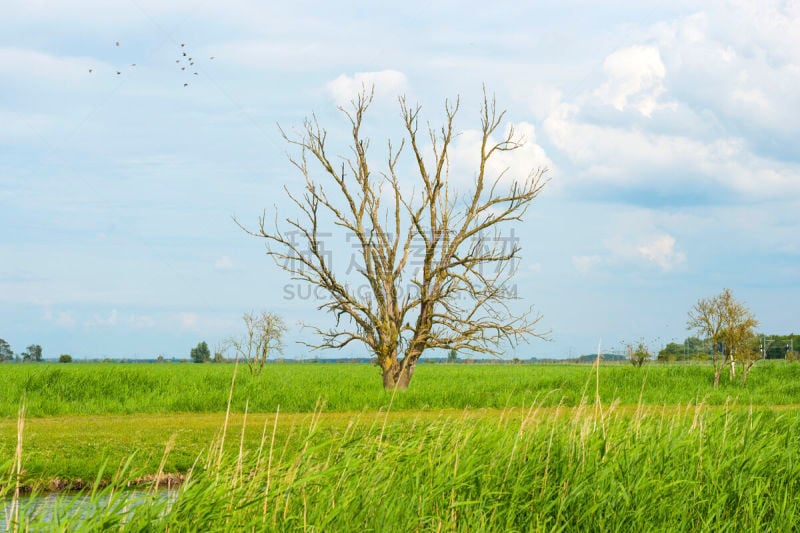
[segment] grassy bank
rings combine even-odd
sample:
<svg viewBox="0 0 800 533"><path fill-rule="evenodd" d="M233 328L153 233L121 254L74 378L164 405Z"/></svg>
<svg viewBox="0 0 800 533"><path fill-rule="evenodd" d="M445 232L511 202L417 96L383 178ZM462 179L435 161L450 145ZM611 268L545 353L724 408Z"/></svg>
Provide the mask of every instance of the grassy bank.
<svg viewBox="0 0 800 533"><path fill-rule="evenodd" d="M224 412L234 365L156 364L142 365L100 364L21 364L0 366L0 382L4 385L0 399L0 417L14 417L24 397L30 417L148 413L205 413ZM394 398L392 410L439 410L444 409L524 407L536 401L546 405L577 406L590 384L594 387L593 367L585 365L423 365L418 366L410 390ZM618 401L623 404L681 404L705 402L710 405L722 405L731 397L741 404L784 405L800 403L800 364L763 362L754 369L746 386L724 379L719 389L712 388L712 371L709 366L651 365L638 370L629 365L605 365L600 367L600 395L603 402ZM377 369L368 365L276 364L267 366L261 376L254 377L240 367L232 404L233 410L242 412L248 400L251 412L274 412L279 406L283 412L311 412L320 401L324 403L326 412L374 411L388 407L390 396L383 391Z"/></svg>
<svg viewBox="0 0 800 533"><path fill-rule="evenodd" d="M788 530L800 527L800 393L800 365L764 364L754 370L746 387L735 381L713 390L709 366L652 366L640 369L622 365L593 366L510 366L420 365L410 391L392 396L382 391L375 368L356 365L270 365L261 377L252 377L241 367L226 415L233 365L0 365L7 393L0 400L6 416L0 419L0 485L6 498L21 484L45 491L55 480L102 480L110 485L89 491L86 500L58 495L45 510L32 500L11 498L0 511L0 520L20 529L224 530L327 531L378 530L561 530L584 529L663 530ZM183 472L188 480L166 498L163 493L123 490L131 481L161 472ZM21 401L30 409L20 434L15 416ZM21 435L21 462L15 462Z"/></svg>
<svg viewBox="0 0 800 533"><path fill-rule="evenodd" d="M403 414L388 418L383 414L286 417L249 418L243 434L241 421L228 427L226 446L219 448L220 436L210 441L184 483L172 497L121 491L122 483L136 472L126 470L117 482L77 505L66 498L43 514L22 500L19 512L7 504L4 520L19 518L20 528L61 528L65 530L108 528L128 530L307 530L311 531L396 530L526 531L531 530L790 530L800 525L800 416L792 410L709 406L633 407L584 405L576 407L513 409L480 413Z"/></svg>

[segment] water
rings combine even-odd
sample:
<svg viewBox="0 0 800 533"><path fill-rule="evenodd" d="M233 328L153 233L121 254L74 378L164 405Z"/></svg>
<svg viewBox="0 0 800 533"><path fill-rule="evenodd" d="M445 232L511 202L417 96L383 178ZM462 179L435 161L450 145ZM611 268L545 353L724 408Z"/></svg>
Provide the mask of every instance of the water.
<svg viewBox="0 0 800 533"><path fill-rule="evenodd" d="M99 516L108 512L124 514L141 505L162 504L166 501L166 511L178 496L178 488L163 488L155 491L131 490L116 491L104 490L94 495L87 493L48 493L21 496L17 504L19 520L23 524L33 521L46 524L60 519L62 527L64 519L69 519L70 522L81 521L93 516ZM14 503L10 497L0 503L0 531L10 531L13 523Z"/></svg>

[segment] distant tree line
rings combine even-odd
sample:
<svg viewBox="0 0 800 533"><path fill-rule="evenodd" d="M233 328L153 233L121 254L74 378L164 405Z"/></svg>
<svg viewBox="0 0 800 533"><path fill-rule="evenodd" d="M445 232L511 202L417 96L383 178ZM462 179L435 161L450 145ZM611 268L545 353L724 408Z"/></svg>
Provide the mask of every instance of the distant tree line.
<svg viewBox="0 0 800 533"><path fill-rule="evenodd" d="M18 361L29 362L41 362L43 359L43 351L41 346L37 344L29 345L26 350L18 354L14 354L9 343L3 339L0 339L0 362Z"/></svg>
<svg viewBox="0 0 800 533"><path fill-rule="evenodd" d="M701 339L694 336L689 336L681 343L671 342L658 352L657 361L661 362L682 361L701 361L710 360L715 350L719 352L722 348L719 343L715 344L711 339ZM797 352L800 348L800 337L796 340L794 334L783 335L773 334L759 334L750 339L747 346L749 350L756 353L763 359L777 359L798 360Z"/></svg>

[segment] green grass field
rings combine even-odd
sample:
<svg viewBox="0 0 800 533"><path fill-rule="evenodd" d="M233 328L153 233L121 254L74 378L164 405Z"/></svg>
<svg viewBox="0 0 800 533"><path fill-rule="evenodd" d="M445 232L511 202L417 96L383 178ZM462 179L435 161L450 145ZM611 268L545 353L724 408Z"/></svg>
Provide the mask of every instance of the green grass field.
<svg viewBox="0 0 800 533"><path fill-rule="evenodd" d="M622 365L593 366L543 365L419 365L409 392L392 395L383 391L375 368L357 365L269 365L262 376L252 377L240 366L226 424L226 412L233 365L0 365L5 394L0 399L0 469L7 496L16 485L17 413L22 402L28 407L22 437L21 482L42 490L54 479L103 479L111 484L78 501L64 495L45 513L33 501L11 499L0 512L0 521L32 529L216 530L409 531L423 530L504 531L596 529L647 530L792 530L800 523L800 365L773 363L757 366L746 385L725 382L713 390L710 366L653 365L640 369ZM161 471L189 473L189 479L173 494L119 490L131 479Z"/></svg>
<svg viewBox="0 0 800 533"><path fill-rule="evenodd" d="M0 381L4 387L0 399L0 417L15 417L24 397L29 417L149 413L212 413L225 411L234 365L161 364L139 365L105 364L24 364L20 365L0 365ZM417 367L410 390L393 398L392 410L436 410L445 409L525 407L536 401L545 405L577 406L589 389L594 399L595 376L592 365L446 365L422 364ZM746 386L723 379L719 389L712 388L712 369L708 366L682 365L652 365L637 369L629 365L611 364L601 366L599 379L601 400L605 403L617 401L625 405L644 404L682 404L703 402L712 405L723 405L731 399L742 405L790 405L800 402L800 365L766 362L753 371ZM251 412L273 412L279 407L284 412L313 412L321 401L326 412L373 411L386 408L392 399L382 388L377 368L367 365L275 364L266 366L262 375L254 377L244 368L239 368L232 406L233 410L241 412L248 400Z"/></svg>

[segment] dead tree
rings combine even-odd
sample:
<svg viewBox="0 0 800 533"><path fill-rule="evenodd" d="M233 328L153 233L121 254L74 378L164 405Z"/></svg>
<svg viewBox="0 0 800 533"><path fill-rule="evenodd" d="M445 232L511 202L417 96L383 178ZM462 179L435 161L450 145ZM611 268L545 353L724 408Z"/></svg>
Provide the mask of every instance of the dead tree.
<svg viewBox="0 0 800 533"><path fill-rule="evenodd" d="M518 149L523 143L511 126L497 141L505 115L485 93L480 112L482 134L478 164L472 185L464 192L449 181L449 156L455 136L454 125L460 102L445 102L446 117L441 128L420 132L420 108L400 98L404 135L398 146L388 141L386 164L381 172L373 171L368 154L370 141L362 132L363 119L372 101L372 93L363 90L348 109L340 109L350 122L352 156L334 160L327 144L327 133L313 116L305 121L299 138L282 133L286 141L300 150L298 155L289 159L306 180L302 196L286 191L302 215L286 219L282 229L277 218L269 228L264 214L252 234L267 239L268 252L294 279L322 289L327 298L319 307L335 316L335 325L328 329L314 328L320 339L314 348L341 348L360 341L373 353L386 389L407 389L420 356L428 349L442 349L498 355L503 344L513 345L530 335L543 336L533 329L540 317L531 310L515 314L507 304L517 296L509 284L521 251L517 241L501 237L501 228L520 220L545 183L545 169L534 170L520 179L506 179L507 170L491 176L488 162L501 153ZM359 264L356 269L368 291L355 291L333 267L323 240L335 226L357 242ZM405 191L406 180L401 183L401 155L410 152L414 191Z"/></svg>
<svg viewBox="0 0 800 533"><path fill-rule="evenodd" d="M245 325L245 334L239 337L232 337L227 340L227 346L219 350L220 356L228 346L233 349L237 359L241 359L246 362L252 375L259 375L270 356L275 353L281 353L283 348L282 338L287 328L281 316L271 312L263 312L256 314L251 312L243 314L243 321Z"/></svg>

